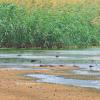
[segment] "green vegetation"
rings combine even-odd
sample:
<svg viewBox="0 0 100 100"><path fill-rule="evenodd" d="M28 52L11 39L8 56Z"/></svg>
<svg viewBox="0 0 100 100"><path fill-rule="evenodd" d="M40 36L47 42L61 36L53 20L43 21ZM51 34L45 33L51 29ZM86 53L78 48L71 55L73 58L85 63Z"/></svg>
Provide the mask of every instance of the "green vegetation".
<svg viewBox="0 0 100 100"><path fill-rule="evenodd" d="M9 3L1 3L0 6L0 47L5 47L12 48L10 47L19 48L80 48L92 46L100 46L100 27L100 23L97 23L100 18L100 8L99 4L67 4L62 7L57 7L53 8L49 6L43 7L34 7L30 10L15 4Z"/></svg>

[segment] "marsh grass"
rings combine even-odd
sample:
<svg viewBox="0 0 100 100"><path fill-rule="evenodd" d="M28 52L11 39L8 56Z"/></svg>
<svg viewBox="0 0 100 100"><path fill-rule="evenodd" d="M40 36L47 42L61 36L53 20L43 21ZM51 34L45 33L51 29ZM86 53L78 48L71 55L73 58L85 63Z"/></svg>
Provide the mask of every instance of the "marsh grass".
<svg viewBox="0 0 100 100"><path fill-rule="evenodd" d="M100 35L99 37L100 28L99 30L100 24L99 22L100 18L100 11L99 0L91 0L94 2L92 3L88 0L86 3L86 0L73 0L64 0L61 3L61 0L29 0L0 0L1 4L0 5L0 46L2 47L29 48L33 48L31 47L42 48L79 48L91 46L96 46L100 45Z"/></svg>

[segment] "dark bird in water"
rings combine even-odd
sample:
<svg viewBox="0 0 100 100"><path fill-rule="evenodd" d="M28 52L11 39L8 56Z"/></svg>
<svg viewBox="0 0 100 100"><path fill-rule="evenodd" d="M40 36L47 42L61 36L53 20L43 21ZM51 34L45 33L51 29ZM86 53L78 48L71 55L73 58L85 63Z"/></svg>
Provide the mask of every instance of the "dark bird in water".
<svg viewBox="0 0 100 100"><path fill-rule="evenodd" d="M59 55L56 55L56 57L59 57Z"/></svg>
<svg viewBox="0 0 100 100"><path fill-rule="evenodd" d="M91 68L95 66L90 65L89 67Z"/></svg>
<svg viewBox="0 0 100 100"><path fill-rule="evenodd" d="M31 60L31 62L36 62L38 60Z"/></svg>
<svg viewBox="0 0 100 100"><path fill-rule="evenodd" d="M91 68L95 67L93 65L89 65L90 71L91 69Z"/></svg>
<svg viewBox="0 0 100 100"><path fill-rule="evenodd" d="M93 64L89 65L90 70L92 70L92 68L98 65L96 63L94 60L91 60L91 63ZM95 66L94 65L95 63Z"/></svg>
<svg viewBox="0 0 100 100"><path fill-rule="evenodd" d="M40 67L44 67L44 65L40 65Z"/></svg>
<svg viewBox="0 0 100 100"><path fill-rule="evenodd" d="M19 53L17 56L21 56Z"/></svg>
<svg viewBox="0 0 100 100"><path fill-rule="evenodd" d="M60 65L58 66L63 67L65 65Z"/></svg>

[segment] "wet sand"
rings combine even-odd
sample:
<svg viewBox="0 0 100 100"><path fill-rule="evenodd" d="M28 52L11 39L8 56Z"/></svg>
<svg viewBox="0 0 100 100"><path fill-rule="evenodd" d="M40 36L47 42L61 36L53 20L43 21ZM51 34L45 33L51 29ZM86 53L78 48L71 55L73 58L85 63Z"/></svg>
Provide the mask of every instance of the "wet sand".
<svg viewBox="0 0 100 100"><path fill-rule="evenodd" d="M70 86L62 85L53 84L43 83L37 83L34 81L38 79L35 79L31 78L22 76L21 74L36 73L48 73L48 70L14 70L4 69L0 69L0 100L99 100L100 98L100 90L84 88ZM69 67L65 68L66 67L61 68L61 67L55 70L65 69L63 70L71 70L75 68ZM49 68L53 70L57 67L54 68Z"/></svg>

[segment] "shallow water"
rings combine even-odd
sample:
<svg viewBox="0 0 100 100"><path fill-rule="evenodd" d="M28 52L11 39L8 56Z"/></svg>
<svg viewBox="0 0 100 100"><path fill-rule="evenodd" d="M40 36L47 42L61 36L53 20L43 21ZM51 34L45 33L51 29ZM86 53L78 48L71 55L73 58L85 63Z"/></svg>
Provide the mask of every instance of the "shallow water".
<svg viewBox="0 0 100 100"><path fill-rule="evenodd" d="M36 78L38 78L40 79L36 81L39 82L53 83L58 84L71 85L75 86L86 87L100 89L100 80L94 80L96 81L92 80L84 80L72 79L68 79L66 78L53 75L39 74L29 74L25 76Z"/></svg>
<svg viewBox="0 0 100 100"><path fill-rule="evenodd" d="M100 78L100 72L96 71L92 70L94 71L90 70L83 70L79 69L81 70L76 70L72 71L76 76L76 74L81 75L87 75L94 76L99 75Z"/></svg>
<svg viewBox="0 0 100 100"><path fill-rule="evenodd" d="M91 64L95 66L93 69L94 70L99 70L100 72L100 48L89 48L91 49L77 50L31 50L27 49L21 50L8 50L4 49L3 51L1 48L0 53L0 66L10 67L11 66L18 66L16 67L24 66L22 67L27 66L40 66L38 65L42 64L51 65L49 64L56 65L60 64L67 65L77 65L81 67L82 68L87 68L85 69L89 70L89 67L87 67ZM35 62L31 62L31 60L36 60ZM56 57L57 54L60 57Z"/></svg>

